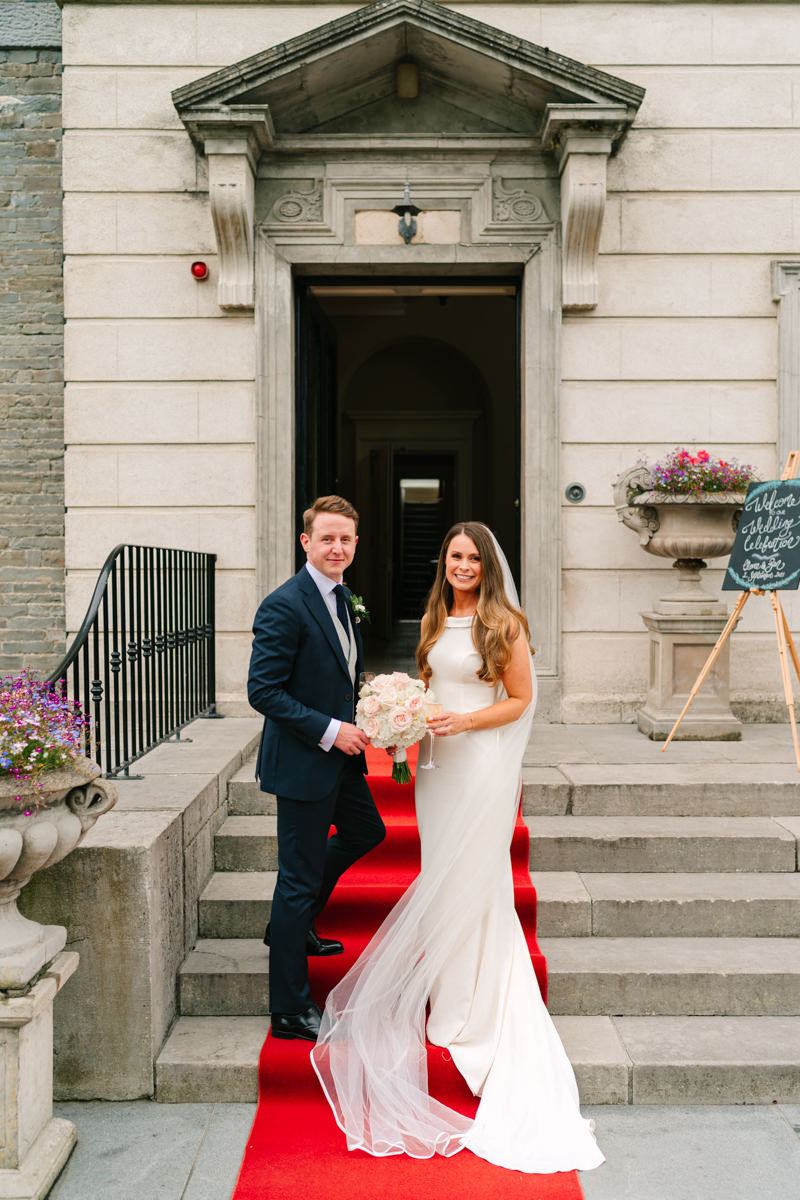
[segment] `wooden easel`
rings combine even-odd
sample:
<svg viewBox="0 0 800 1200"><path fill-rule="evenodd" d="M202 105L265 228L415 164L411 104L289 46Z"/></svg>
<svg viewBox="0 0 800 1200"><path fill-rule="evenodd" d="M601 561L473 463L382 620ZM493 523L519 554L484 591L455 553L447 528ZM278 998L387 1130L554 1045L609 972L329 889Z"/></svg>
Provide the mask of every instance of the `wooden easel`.
<svg viewBox="0 0 800 1200"><path fill-rule="evenodd" d="M789 711L797 767L800 772L800 746L796 721L792 683L787 653L791 655L795 671L800 681L800 661L778 593L773 589L769 594L774 613L779 656L786 703ZM688 710L710 672L725 643L735 626L749 597L754 594L764 595L764 589L751 589L741 594L725 626L700 673L678 718L662 748L662 754L667 749ZM788 458L780 481L797 478L800 467L800 451L793 451Z"/></svg>

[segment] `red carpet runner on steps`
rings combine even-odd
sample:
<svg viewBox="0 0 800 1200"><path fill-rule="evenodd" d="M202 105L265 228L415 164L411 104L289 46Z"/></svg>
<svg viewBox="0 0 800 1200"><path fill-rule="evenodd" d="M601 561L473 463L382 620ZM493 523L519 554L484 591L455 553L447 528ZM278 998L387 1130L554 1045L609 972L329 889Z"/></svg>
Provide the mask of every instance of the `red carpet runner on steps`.
<svg viewBox="0 0 800 1200"><path fill-rule="evenodd" d="M465 1150L450 1158L418 1160L399 1155L380 1158L346 1150L345 1135L339 1130L309 1061L310 1044L299 1040L281 1041L268 1036L260 1055L258 1107L232 1200L385 1200L498 1200L516 1196L521 1200L583 1200L576 1172L531 1176L493 1166ZM319 924L323 935L342 937L346 952L332 959L310 959L312 993L320 1003L353 962L419 869L419 846L414 815L413 786L394 785L389 777L391 762L383 752L369 751L369 784L388 830L385 842L343 876ZM543 995L546 987L546 964L536 941L536 896L528 871L528 831L519 817L511 848L516 902ZM428 1047L430 1092L449 1106L471 1116L478 1105L444 1051L436 1047Z"/></svg>

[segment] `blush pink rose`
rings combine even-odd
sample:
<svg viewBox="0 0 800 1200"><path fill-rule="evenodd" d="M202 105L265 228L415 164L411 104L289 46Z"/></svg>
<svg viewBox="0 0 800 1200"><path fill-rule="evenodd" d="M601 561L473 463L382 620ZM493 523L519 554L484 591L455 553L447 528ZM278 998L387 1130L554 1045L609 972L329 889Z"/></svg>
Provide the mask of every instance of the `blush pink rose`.
<svg viewBox="0 0 800 1200"><path fill-rule="evenodd" d="M392 683L387 683L380 691L378 695L378 699L383 706L387 708L394 706L397 702L397 690Z"/></svg>
<svg viewBox="0 0 800 1200"><path fill-rule="evenodd" d="M419 712L425 706L425 697L419 694L413 694L406 701L406 709L411 713Z"/></svg>
<svg viewBox="0 0 800 1200"><path fill-rule="evenodd" d="M371 717L375 717L381 710L381 704L377 697L370 695L363 700L359 706L360 711L366 716Z"/></svg>
<svg viewBox="0 0 800 1200"><path fill-rule="evenodd" d="M398 708L393 709L389 714L389 724L390 728L393 732L400 733L409 728L412 722L412 715L408 712L406 708Z"/></svg>
<svg viewBox="0 0 800 1200"><path fill-rule="evenodd" d="M378 736L380 732L380 725L377 719L374 716L365 718L361 726L362 730L370 740Z"/></svg>

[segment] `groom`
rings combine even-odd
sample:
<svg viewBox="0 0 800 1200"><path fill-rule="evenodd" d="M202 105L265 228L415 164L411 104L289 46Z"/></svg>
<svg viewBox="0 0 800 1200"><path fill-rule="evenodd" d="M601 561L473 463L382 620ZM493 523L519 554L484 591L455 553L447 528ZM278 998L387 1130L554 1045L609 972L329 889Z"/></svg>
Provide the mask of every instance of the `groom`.
<svg viewBox="0 0 800 1200"><path fill-rule="evenodd" d="M349 502L335 495L318 498L303 515L304 529L300 539L308 560L297 574L266 597L256 613L248 685L249 703L266 717L255 770L262 790L278 796L278 876L264 942L270 947L270 1001L272 1036L316 1041L322 1016L309 991L307 955L325 956L343 952L342 942L320 937L314 923L343 871L384 839L385 829L365 781L367 737L353 724L358 675L362 667L361 639L350 611L350 592L342 584L343 574L353 559L357 542L358 513ZM332 824L337 833L328 836Z"/></svg>

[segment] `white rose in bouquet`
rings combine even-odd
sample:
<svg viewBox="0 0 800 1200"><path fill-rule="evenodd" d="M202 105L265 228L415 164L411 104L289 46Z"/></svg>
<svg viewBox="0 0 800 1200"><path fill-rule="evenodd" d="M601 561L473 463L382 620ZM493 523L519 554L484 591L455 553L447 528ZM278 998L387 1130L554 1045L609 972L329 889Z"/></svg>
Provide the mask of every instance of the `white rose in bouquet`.
<svg viewBox="0 0 800 1200"><path fill-rule="evenodd" d="M435 698L429 689L426 694L424 683L401 672L382 674L362 686L356 710L356 724L369 738L372 744L378 748L397 747L393 756L392 780L402 783L410 783L412 778L407 760L407 748L417 743L426 732L425 704Z"/></svg>

